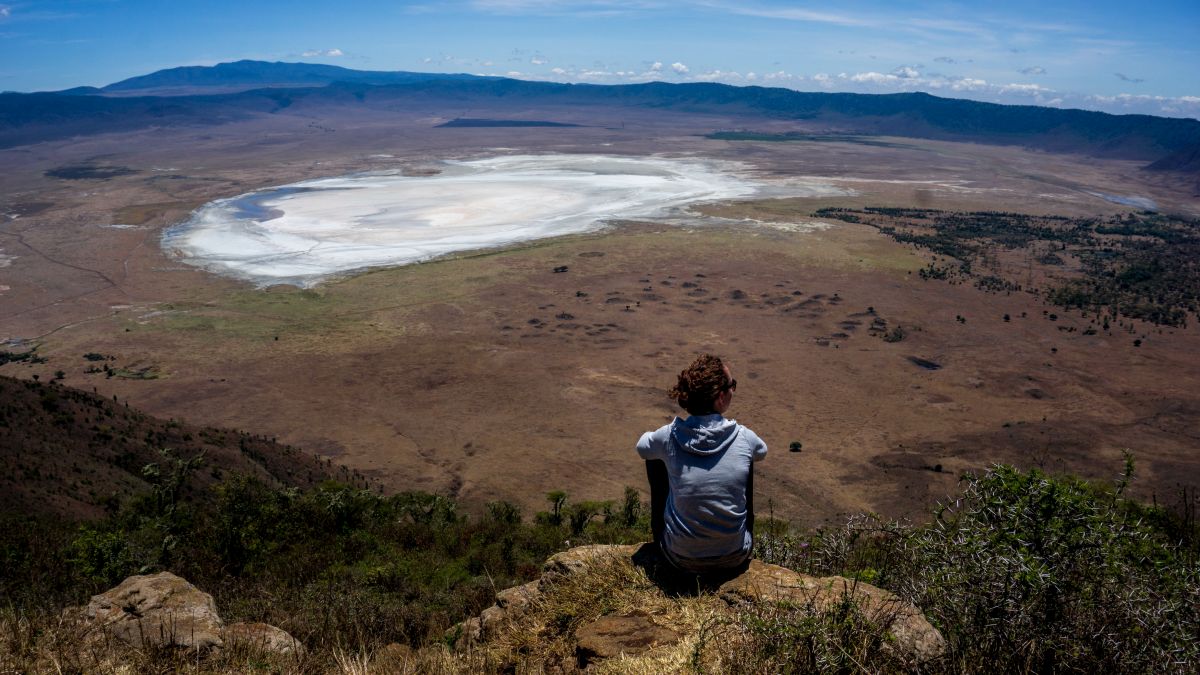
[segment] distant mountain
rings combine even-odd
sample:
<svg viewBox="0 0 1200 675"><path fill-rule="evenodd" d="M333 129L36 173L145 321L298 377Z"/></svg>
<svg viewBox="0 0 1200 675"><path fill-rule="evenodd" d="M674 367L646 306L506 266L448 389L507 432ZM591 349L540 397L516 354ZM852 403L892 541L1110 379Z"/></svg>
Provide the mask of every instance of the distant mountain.
<svg viewBox="0 0 1200 675"><path fill-rule="evenodd" d="M1196 173L1200 173L1200 143L1195 143L1184 147L1148 165L1145 169L1159 171L1172 171Z"/></svg>
<svg viewBox="0 0 1200 675"><path fill-rule="evenodd" d="M438 79L484 79L477 76L397 71L359 71L331 65L243 60L212 66L191 66L166 69L120 81L103 87L96 93L113 94L148 94L163 95L203 93L203 89L219 89L225 92L267 87L290 87L323 86L336 82L344 82L377 85L400 84Z"/></svg>
<svg viewBox="0 0 1200 675"><path fill-rule="evenodd" d="M48 384L0 376L0 512L89 518L103 515L106 506L152 489L143 468L152 463L167 471L169 462L159 451L169 447L172 458L189 459L204 453L204 464L183 487L185 499L232 473L249 474L274 485L307 487L332 477L346 481L359 480L339 467L330 467L303 451L266 438L232 430L204 427L150 417L115 400L57 384Z"/></svg>
<svg viewBox="0 0 1200 675"><path fill-rule="evenodd" d="M360 71L318 64L241 61L209 67L175 68L115 83L100 90L80 89L56 93L0 94L0 148L74 136L170 125L216 125L256 116L294 113L332 117L356 110L386 111L414 105L450 116L466 107L495 119L508 119L506 112L519 108L527 113L541 106L585 107L599 111L639 108L672 113L708 113L744 117L751 130L756 118L803 120L828 131L865 135L884 135L1022 146L1052 151L1153 162L1184 153L1157 169L1195 171L1195 162L1187 160L1189 148L1200 146L1200 120L1114 114L1078 110L992 104L913 93L882 95L802 92L782 88L740 87L713 83L604 85L566 84L466 75Z"/></svg>
<svg viewBox="0 0 1200 675"><path fill-rule="evenodd" d="M85 86L80 86L69 89L52 92L51 93L63 95L85 95L102 94L103 90L97 87Z"/></svg>

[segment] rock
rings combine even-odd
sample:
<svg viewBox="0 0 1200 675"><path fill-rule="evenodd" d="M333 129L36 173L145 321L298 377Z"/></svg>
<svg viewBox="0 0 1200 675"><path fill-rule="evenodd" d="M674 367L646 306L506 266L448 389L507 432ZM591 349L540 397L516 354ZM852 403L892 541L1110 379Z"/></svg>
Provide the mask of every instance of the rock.
<svg viewBox="0 0 1200 675"><path fill-rule="evenodd" d="M604 616L576 630L576 650L579 666L583 668L600 660L625 655L636 655L661 645L675 644L681 637L674 631L657 625L646 614L637 613L628 615Z"/></svg>
<svg viewBox="0 0 1200 675"><path fill-rule="evenodd" d="M482 619L479 617L470 617L465 620L453 626L444 633L443 638L447 643L455 645L468 645L480 641L483 637L483 630Z"/></svg>
<svg viewBox="0 0 1200 675"><path fill-rule="evenodd" d="M479 616L480 628L482 636L488 636L494 633L497 628L508 618L506 612L496 604L485 609Z"/></svg>
<svg viewBox="0 0 1200 675"><path fill-rule="evenodd" d="M940 632L930 624L917 607L887 591L866 583L837 576L817 577L801 574L785 568L753 560L745 573L721 585L717 594L731 604L742 604L750 602L787 602L801 609L806 608L817 614L833 608L848 598L852 599L866 618L887 629L895 639L892 647L900 657L909 662L922 663L938 657L945 651L946 643Z"/></svg>
<svg viewBox="0 0 1200 675"><path fill-rule="evenodd" d="M540 581L535 581L501 591L496 595L496 605L504 610L510 616L522 611L540 595Z"/></svg>
<svg viewBox="0 0 1200 675"><path fill-rule="evenodd" d="M561 578L572 576L588 569L600 561L610 561L622 558L629 559L642 545L588 545L573 548L551 556L544 565L541 580L547 582L552 583Z"/></svg>
<svg viewBox="0 0 1200 675"><path fill-rule="evenodd" d="M730 604L737 604L766 601L803 601L807 595L816 594L818 587L813 578L779 566L763 563L758 560L752 560L746 572L722 584L717 593Z"/></svg>
<svg viewBox="0 0 1200 675"><path fill-rule="evenodd" d="M224 625L217 613L212 596L201 591L185 580L167 571L153 575L140 575L129 577L118 586L92 598L80 615L92 630L102 631L136 647L149 645L185 647L202 650L222 647L224 643L222 636Z"/></svg>
<svg viewBox="0 0 1200 675"><path fill-rule="evenodd" d="M592 545L573 548L550 557L544 565L542 577L538 580L497 592L496 604L487 608L477 617L471 617L446 631L445 639L456 644L464 645L487 639L504 623L522 615L531 603L540 596L542 582L550 583L582 572L601 560L608 561L631 556L639 546Z"/></svg>
<svg viewBox="0 0 1200 675"><path fill-rule="evenodd" d="M502 623L519 617L533 600L540 596L539 581L533 581L520 586L513 587L499 592L496 597L496 604L484 610L471 626L466 625L472 620L462 623L460 635L468 640L476 640L493 634Z"/></svg>
<svg viewBox="0 0 1200 675"><path fill-rule="evenodd" d="M244 644L256 649L271 653L284 655L289 654L302 654L304 650L303 645L287 632L279 628L263 623L235 623L225 627L223 637L227 646L232 646L236 644Z"/></svg>

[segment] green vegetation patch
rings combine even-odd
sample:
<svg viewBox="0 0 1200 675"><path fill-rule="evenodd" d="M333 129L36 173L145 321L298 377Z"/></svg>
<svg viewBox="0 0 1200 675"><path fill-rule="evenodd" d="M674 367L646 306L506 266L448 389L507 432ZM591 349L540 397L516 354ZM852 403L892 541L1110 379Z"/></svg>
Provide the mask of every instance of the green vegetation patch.
<svg viewBox="0 0 1200 675"><path fill-rule="evenodd" d="M1200 221L1150 212L1130 213L1106 217L1078 218L999 212L951 212L928 209L870 207L860 208L826 208L817 211L814 216L870 225L899 242L910 244L956 261L953 265L930 263L920 276L927 279L967 281L988 292L1034 291L1058 306L1086 311L1111 318L1124 317L1170 326L1186 326L1188 317L1200 314ZM1028 250L1029 265L1004 265L996 255L1001 251ZM1034 288L1025 288L1029 267L1034 261L1044 268L1046 280ZM1062 271L1067 256L1080 262L1078 271Z"/></svg>
<svg viewBox="0 0 1200 675"><path fill-rule="evenodd" d="M115 211L113 217L115 222L132 225L143 225L150 222L166 213L175 212L185 213L193 209L197 205L187 202L158 202L160 203L136 204L124 206Z"/></svg>
<svg viewBox="0 0 1200 675"><path fill-rule="evenodd" d="M1126 471L1113 487L999 465L981 475L964 476L962 495L938 507L932 524L918 528L866 516L855 517L844 528L824 529L808 535L793 535L769 523L770 536L758 552L766 560L814 574L843 574L883 586L920 606L951 644L950 662L941 665L947 672L1184 672L1200 658L1200 606L1194 601L1200 589L1200 533L1195 520L1197 501L1194 491L1183 489L1173 508L1150 507L1124 498L1123 493L1133 475L1133 461L1127 458Z"/></svg>
<svg viewBox="0 0 1200 675"><path fill-rule="evenodd" d="M47 363L47 358L39 356L35 350L30 350L23 352L13 352L4 350L0 350L0 366L10 363L19 362L23 362L32 364Z"/></svg>

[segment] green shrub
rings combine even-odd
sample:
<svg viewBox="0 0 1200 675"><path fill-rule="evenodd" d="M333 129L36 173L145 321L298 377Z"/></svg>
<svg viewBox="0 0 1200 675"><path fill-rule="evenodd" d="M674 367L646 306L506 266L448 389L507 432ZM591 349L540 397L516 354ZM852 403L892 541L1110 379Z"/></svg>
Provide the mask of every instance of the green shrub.
<svg viewBox="0 0 1200 675"><path fill-rule="evenodd" d="M80 529L79 534L71 543L67 560L79 577L101 586L114 585L137 570L139 565L125 533L120 531L106 531L93 529L85 526Z"/></svg>
<svg viewBox="0 0 1200 675"><path fill-rule="evenodd" d="M979 477L968 477L962 498L939 509L937 522L916 535L914 565L920 572L906 591L932 612L959 650L972 652L975 658L1011 669L1061 670L1082 668L1102 672L1167 672L1200 658L1200 616L1195 599L1200 591L1200 575L1194 565L1185 565L1185 554L1144 518L1148 509L1120 497L1121 488L1105 490L1074 479L1052 478L1036 470L1024 473L1008 467L998 467Z"/></svg>
<svg viewBox="0 0 1200 675"><path fill-rule="evenodd" d="M937 508L935 522L920 528L885 522L873 516L855 516L844 528L824 529L804 536L772 532L758 541L758 557L813 574L844 574L887 588L920 606L949 641L954 670L983 671L1188 672L1200 659L1200 572L1196 565L1194 520L1188 525L1164 510L1137 504L1121 496L1133 472L1131 463L1120 481L1112 488L999 465L981 475L964 476L962 496Z"/></svg>

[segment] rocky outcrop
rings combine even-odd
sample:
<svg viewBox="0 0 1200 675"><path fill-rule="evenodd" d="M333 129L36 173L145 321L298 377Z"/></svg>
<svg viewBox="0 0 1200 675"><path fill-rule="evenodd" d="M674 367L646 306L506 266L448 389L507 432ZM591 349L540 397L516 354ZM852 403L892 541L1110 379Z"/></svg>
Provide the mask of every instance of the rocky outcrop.
<svg viewBox="0 0 1200 675"><path fill-rule="evenodd" d="M105 633L135 647L150 645L187 647L201 650L222 647L224 625L217 612L212 596L201 591L185 580L168 572L155 574L131 576L116 587L93 597L80 614L90 629Z"/></svg>
<svg viewBox="0 0 1200 675"><path fill-rule="evenodd" d="M589 545L572 548L551 556L543 565L541 581L551 583L586 571L599 562L605 562L617 559L630 559L644 546L639 544L632 545Z"/></svg>
<svg viewBox="0 0 1200 675"><path fill-rule="evenodd" d="M203 592L187 581L169 572L131 576L114 588L93 597L87 606L70 608L64 611L65 618L82 623L83 634L95 644L104 644L103 638L109 637L136 648L151 646L184 648L202 651L210 651L240 645L273 654L300 654L303 648L291 635L279 628L264 623L237 623L226 626L218 613L212 596Z"/></svg>
<svg viewBox="0 0 1200 675"><path fill-rule="evenodd" d="M904 660L919 663L936 658L945 651L945 640L939 631L931 625L917 607L887 591L867 583L838 576L816 577L803 574L782 567L753 560L745 572L718 587L718 595L732 605L769 602L784 603L806 610L813 615L828 611L841 603L852 602L866 619L888 631L894 639L893 647Z"/></svg>
<svg viewBox="0 0 1200 675"><path fill-rule="evenodd" d="M574 548L551 557L545 564L540 580L499 592L495 605L456 627L448 637L485 647L489 642L506 643L528 623L527 634L547 635L546 623L556 621L552 607L549 616L541 616L555 594L569 593L575 606L604 607L610 598L586 597L587 583L576 589L576 581L592 574L627 579L640 578L642 588L635 600L654 611L636 610L602 614L566 628L579 667L592 667L606 660L662 652L689 639L680 629L687 621L672 615L673 597L688 595L687 586L691 584L690 595L708 601L704 609L727 623L751 607L778 606L802 616L816 616L842 607L853 606L859 615L886 633L885 647L899 662L916 666L940 657L947 647L944 638L916 606L879 587L842 577L814 577L753 559L746 570L723 579L673 582L661 578L662 562L651 545L611 546L597 545Z"/></svg>

